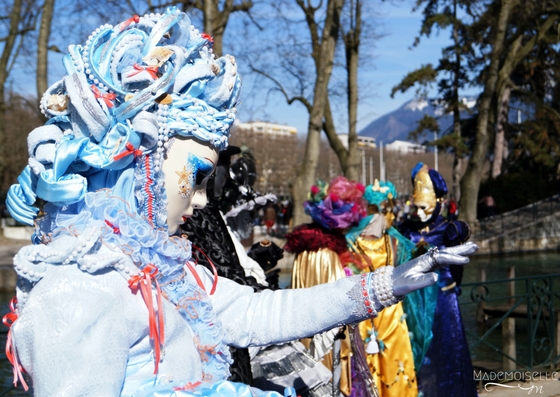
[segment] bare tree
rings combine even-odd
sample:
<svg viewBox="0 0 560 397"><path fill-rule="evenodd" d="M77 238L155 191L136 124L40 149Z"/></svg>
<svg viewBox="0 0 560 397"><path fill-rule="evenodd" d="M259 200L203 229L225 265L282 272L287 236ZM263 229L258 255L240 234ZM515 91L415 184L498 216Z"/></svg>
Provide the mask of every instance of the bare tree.
<svg viewBox="0 0 560 397"><path fill-rule="evenodd" d="M0 57L0 173L1 179L5 179L8 162L6 155L8 149L6 144L8 141L6 134L7 123L6 118L7 107L6 98L6 85L14 65L23 46L25 36L34 29L35 23L36 15L33 11L33 5L31 1L25 3L21 0L14 0L11 8L4 8L10 12L2 18L8 21L7 30L1 33L0 41L4 44L2 50Z"/></svg>
<svg viewBox="0 0 560 397"><path fill-rule="evenodd" d="M460 203L460 217L468 222L473 222L476 220L478 197L478 192L480 184L482 168L485 160L489 142L488 123L490 108L497 84L500 58L504 49L504 44L506 36L509 19L513 9L519 2L519 0L503 0L499 12L498 22L495 28L496 32L490 57L488 70L484 85L484 89L479 99L477 126L476 127L476 143L468 163L467 169L461 181L461 185L462 199Z"/></svg>
<svg viewBox="0 0 560 397"><path fill-rule="evenodd" d="M37 74L36 78L37 96L40 99L43 94L48 88L48 59L49 41L54 10L55 0L45 0L42 9L42 13L37 48Z"/></svg>
<svg viewBox="0 0 560 397"><path fill-rule="evenodd" d="M296 4L303 13L303 17L305 29L288 37L292 41L292 45L287 50L285 45L275 48L289 55L285 57L279 54L277 59L281 59L280 65L257 66L257 62L251 61L251 69L258 74L273 83L273 89L282 93L289 105L295 102L302 103L309 115L304 157L298 169L296 178L292 191L294 202L294 225L305 223L308 219L303 212L303 203L306 199L308 191L315 181L317 167L321 145L321 136L327 103L329 82L332 73L336 46L339 36L341 14L344 0L330 0L322 7L321 1L317 7L307 0L294 0ZM304 63L305 55L310 49L313 68L312 76L306 76ZM293 11L290 19L285 16L284 21L289 29L294 26ZM292 51L303 51L303 55L299 56L295 59L289 57ZM292 81L296 82L295 94L290 93L289 86ZM303 43L301 39L304 35L310 38L309 44ZM274 75L274 66L281 69L278 73L280 78ZM284 10L278 8L279 14Z"/></svg>
<svg viewBox="0 0 560 397"><path fill-rule="evenodd" d="M511 92L511 87L505 87L501 96L498 102L496 127L494 145L494 153L492 167L491 177L496 178L501 174L505 151L504 149L505 141L505 131L508 121L509 103Z"/></svg>
<svg viewBox="0 0 560 397"><path fill-rule="evenodd" d="M229 0L222 1L216 0L199 0L195 1L192 1L193 6L203 11L204 17L204 31L213 37L213 50L216 55L221 56L223 49L223 39L230 15L235 12L248 12L253 6L252 0L243 0L239 1ZM186 4L192 3L190 1L185 1Z"/></svg>
<svg viewBox="0 0 560 397"><path fill-rule="evenodd" d="M487 67L483 75L483 91L479 98L478 115L473 150L464 176L461 181L461 190L463 195L460 205L460 218L471 223L477 219L477 213L478 193L482 176L482 169L485 162L489 147L495 112L497 100L502 99L507 85L512 86L511 75L516 66L525 59L535 46L539 42L550 35L553 27L558 23L560 9L556 3L549 9L548 3L544 4L544 8L540 8L541 2L529 9L529 5L518 0L504 0L499 2L497 23L489 30L493 33L490 43L491 50ZM514 24L510 24L511 16L517 6L524 8L518 10L516 15L532 22L528 26L524 26L523 21L519 20ZM532 21L537 21L535 26Z"/></svg>
<svg viewBox="0 0 560 397"><path fill-rule="evenodd" d="M348 5L348 25L347 30L341 25L343 44L344 42L345 62L347 77L347 97L348 119L348 149L345 148L337 134L329 100L328 97L325 109L324 123L323 128L328 138L330 145L337 155L341 165L344 175L351 180L358 180L360 161L358 142L357 121L358 99L358 72L360 41L362 26L362 0L350 0Z"/></svg>

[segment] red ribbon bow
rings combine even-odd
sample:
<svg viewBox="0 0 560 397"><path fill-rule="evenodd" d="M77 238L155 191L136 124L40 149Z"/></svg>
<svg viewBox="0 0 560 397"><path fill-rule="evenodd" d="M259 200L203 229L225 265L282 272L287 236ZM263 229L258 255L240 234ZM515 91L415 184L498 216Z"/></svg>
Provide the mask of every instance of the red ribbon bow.
<svg viewBox="0 0 560 397"><path fill-rule="evenodd" d="M105 223L112 229L115 234L120 234L120 228L117 228L119 227L113 225L112 223L107 220L105 220Z"/></svg>
<svg viewBox="0 0 560 397"><path fill-rule="evenodd" d="M215 42L214 41L213 37L210 35L206 33L202 33L201 36L204 39L210 42L211 43Z"/></svg>
<svg viewBox="0 0 560 397"><path fill-rule="evenodd" d="M13 383L16 388L19 379L25 391L28 391L28 386L24 380L22 372L24 372L23 368L19 363L16 350L12 340L11 329L12 324L17 320L18 316L16 310L17 298L14 296L10 302L10 312L3 316L3 324L9 328L7 338L5 352L7 357L13 368Z"/></svg>
<svg viewBox="0 0 560 397"><path fill-rule="evenodd" d="M121 32L123 30L131 24L133 23L137 23L140 21L140 17L138 15L134 15L134 16L128 19L120 24L120 28Z"/></svg>
<svg viewBox="0 0 560 397"><path fill-rule="evenodd" d="M134 293L140 290L145 303L148 309L149 315L149 337L154 342L155 365L154 374L158 373L158 369L161 353L161 348L164 344L164 326L162 296L161 290L157 281L154 277L158 274L158 270L156 266L152 264L148 264L140 273L131 277L128 282L129 286ZM152 282L155 284L157 300L157 321L152 298Z"/></svg>
<svg viewBox="0 0 560 397"><path fill-rule="evenodd" d="M143 153L140 149L136 149L130 142L125 145L126 150L112 158L116 161L119 160L131 154L133 154L135 158L142 155Z"/></svg>
<svg viewBox="0 0 560 397"><path fill-rule="evenodd" d="M93 92L96 99L100 99L99 98L103 99L106 104L109 108L111 108L115 105L111 102L116 99L116 94L110 94L108 93L102 94L100 90L94 85L92 85L91 88Z"/></svg>
<svg viewBox="0 0 560 397"><path fill-rule="evenodd" d="M146 70L155 81L158 77L157 74L158 70L158 66L148 66L144 67L137 64L134 64L133 66L135 70L131 72L128 76L129 77L135 76L136 75Z"/></svg>

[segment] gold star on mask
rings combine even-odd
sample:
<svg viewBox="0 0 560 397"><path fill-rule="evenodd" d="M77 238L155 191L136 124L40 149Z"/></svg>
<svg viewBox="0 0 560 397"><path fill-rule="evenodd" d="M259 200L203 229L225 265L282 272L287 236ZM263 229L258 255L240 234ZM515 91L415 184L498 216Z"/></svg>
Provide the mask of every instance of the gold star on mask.
<svg viewBox="0 0 560 397"><path fill-rule="evenodd" d="M189 179L192 173L191 171L187 171L186 166L183 166L183 168L180 172L176 171L175 170L176 173L179 177L178 183L179 187L179 191L178 193L182 198L186 198L190 190L189 187Z"/></svg>

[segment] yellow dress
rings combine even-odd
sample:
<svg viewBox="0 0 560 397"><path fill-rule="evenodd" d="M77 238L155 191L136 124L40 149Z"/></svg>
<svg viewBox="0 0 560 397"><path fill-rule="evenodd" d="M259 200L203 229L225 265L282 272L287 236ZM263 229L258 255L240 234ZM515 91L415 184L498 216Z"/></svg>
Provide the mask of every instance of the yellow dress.
<svg viewBox="0 0 560 397"><path fill-rule="evenodd" d="M418 395L418 391L412 351L408 328L404 317L402 302L380 311L378 316L370 321L360 322L360 332L363 339L370 338L372 331L372 325L375 330L377 341L379 345L379 353L366 355L368 363L381 397L413 397ZM375 270L383 266L393 266L396 249L398 241L385 234L380 238L373 238L359 237L355 243L356 248L370 258L373 269L366 269L365 271Z"/></svg>
<svg viewBox="0 0 560 397"><path fill-rule="evenodd" d="M325 248L314 251L304 251L298 254L295 259L292 271L292 275L291 288L306 288L335 281L346 276L338 255L335 251ZM346 337L341 340L341 360L342 370L340 382L340 391L347 396L351 394L351 364L350 366L351 352L350 339L347 331L345 331ZM332 371L332 352L324 356L322 363ZM309 349L310 338L300 341Z"/></svg>

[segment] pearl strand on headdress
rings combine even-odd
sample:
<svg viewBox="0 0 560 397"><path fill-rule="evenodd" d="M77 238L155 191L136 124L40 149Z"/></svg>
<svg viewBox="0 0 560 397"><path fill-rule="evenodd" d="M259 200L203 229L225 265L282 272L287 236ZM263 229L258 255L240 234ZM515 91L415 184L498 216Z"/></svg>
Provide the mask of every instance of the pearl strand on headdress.
<svg viewBox="0 0 560 397"><path fill-rule="evenodd" d="M89 48L92 44L94 38L102 32L109 30L113 28L113 26L109 24L104 24L99 27L93 32L89 36L87 40L83 49L82 60L84 64L85 73L90 83L94 84L101 89L108 90L109 94L113 92L101 82L93 74L89 62L88 56Z"/></svg>
<svg viewBox="0 0 560 397"><path fill-rule="evenodd" d="M159 104L157 113L158 131L158 139L156 152L154 155L154 171L159 172L163 160L164 152L168 150L170 142L169 141L169 134L170 130L167 121L168 112L169 106Z"/></svg>

